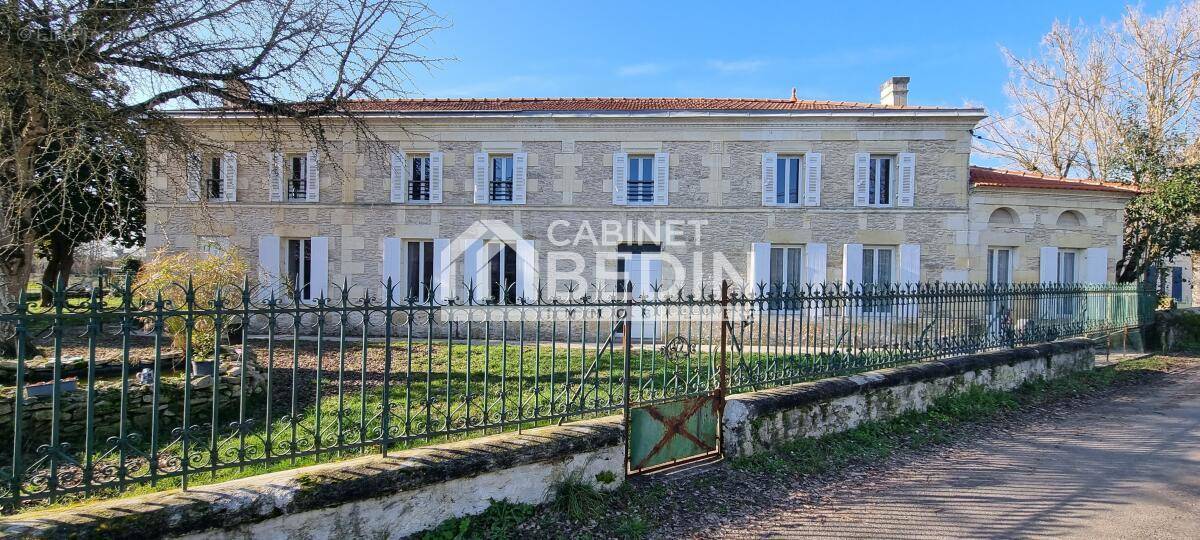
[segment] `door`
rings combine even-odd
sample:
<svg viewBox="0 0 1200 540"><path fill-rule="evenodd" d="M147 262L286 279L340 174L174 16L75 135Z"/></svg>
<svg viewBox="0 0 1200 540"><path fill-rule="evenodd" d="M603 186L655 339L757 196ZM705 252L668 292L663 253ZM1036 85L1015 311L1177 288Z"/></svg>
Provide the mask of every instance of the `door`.
<svg viewBox="0 0 1200 540"><path fill-rule="evenodd" d="M657 252L639 252L631 254L625 258L624 275L634 299L634 307L630 315L631 323L630 328L631 338L638 339L653 340L661 336L662 324L659 319L660 311L654 302L663 296L654 289L661 286L661 259Z"/></svg>

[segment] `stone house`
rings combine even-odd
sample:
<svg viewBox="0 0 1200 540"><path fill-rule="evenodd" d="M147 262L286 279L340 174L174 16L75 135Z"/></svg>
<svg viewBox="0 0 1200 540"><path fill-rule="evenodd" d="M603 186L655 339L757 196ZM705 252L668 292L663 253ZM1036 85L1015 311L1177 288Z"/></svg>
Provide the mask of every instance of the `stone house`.
<svg viewBox="0 0 1200 540"><path fill-rule="evenodd" d="M981 109L910 106L907 102L907 77L894 77L883 85L879 104L787 99L689 98L551 98L371 100L352 104L379 141L333 133L322 149L286 128L268 138L244 121L247 114L231 110L181 111L177 117L212 142L211 152L158 156L150 173L148 246L153 249L237 249L259 263L262 284L286 283L305 300L332 294L340 283L378 292L387 279L399 284L396 297L466 297L468 281L477 300L501 302L552 292L629 282L641 293L653 292L652 283L690 291L729 279L747 288L754 282L772 287L839 281L882 283L929 281L1111 281L1121 250L1122 208L1134 192L1119 186L971 167L972 128L986 116Z"/></svg>

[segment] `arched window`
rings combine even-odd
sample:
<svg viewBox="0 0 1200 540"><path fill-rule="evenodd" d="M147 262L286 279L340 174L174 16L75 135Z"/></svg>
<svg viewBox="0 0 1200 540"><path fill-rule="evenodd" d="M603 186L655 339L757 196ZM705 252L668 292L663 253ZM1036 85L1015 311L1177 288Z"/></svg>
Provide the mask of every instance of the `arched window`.
<svg viewBox="0 0 1200 540"><path fill-rule="evenodd" d="M1086 224L1084 217L1079 212L1072 210L1066 210L1060 214L1057 220L1057 226L1064 227L1078 227Z"/></svg>
<svg viewBox="0 0 1200 540"><path fill-rule="evenodd" d="M1011 208L1001 207L994 210L989 217L989 224L1008 225L1017 223L1017 217L1015 212Z"/></svg>

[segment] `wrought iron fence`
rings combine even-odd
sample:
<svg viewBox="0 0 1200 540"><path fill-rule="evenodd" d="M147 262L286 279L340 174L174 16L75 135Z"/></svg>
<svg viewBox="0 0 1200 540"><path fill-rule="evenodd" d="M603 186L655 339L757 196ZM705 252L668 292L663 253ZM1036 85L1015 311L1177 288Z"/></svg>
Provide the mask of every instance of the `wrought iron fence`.
<svg viewBox="0 0 1200 540"><path fill-rule="evenodd" d="M647 299L602 292L492 306L453 300L440 304L400 300L400 287L386 287L381 299L346 286L333 297L307 303L261 296L248 286L210 289L183 284L160 291L132 290L129 278L112 296L74 300L61 291L47 311L24 299L0 314L0 326L16 331L17 358L0 361L0 430L13 438L0 453L0 498L6 511L67 497L111 494L138 485L183 485L368 452L383 452L437 440L533 426L619 410L626 406L727 389L748 390L983 350L1135 327L1146 321L1154 304L1154 291L1130 285L1012 285L927 284L886 287L829 285L743 294L713 291L695 295L656 293Z"/></svg>

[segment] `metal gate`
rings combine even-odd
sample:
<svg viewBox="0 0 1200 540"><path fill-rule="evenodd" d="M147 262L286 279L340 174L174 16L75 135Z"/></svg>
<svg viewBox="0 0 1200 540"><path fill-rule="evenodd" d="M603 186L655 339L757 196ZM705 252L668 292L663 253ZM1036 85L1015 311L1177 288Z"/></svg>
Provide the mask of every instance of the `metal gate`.
<svg viewBox="0 0 1200 540"><path fill-rule="evenodd" d="M729 320L728 308L729 284L722 284L719 320L701 321L701 329L706 321L718 325L720 331L711 333L706 341L701 331L699 347L693 344L690 328L696 321L689 320L689 337L680 333L660 343L654 340L650 355L668 366L681 359L688 361L698 356L710 358L708 375L701 386L694 391L664 399L642 399L629 395L633 387L641 388L640 381L636 383L629 378L631 364L635 358L645 358L644 343L637 353L633 352L629 316L624 325L624 352L626 380L625 391L626 460L628 474L636 474L721 454L721 420L728 388L727 347ZM676 330L683 326L677 323ZM628 308L631 315L632 303Z"/></svg>

